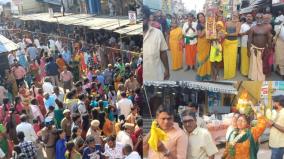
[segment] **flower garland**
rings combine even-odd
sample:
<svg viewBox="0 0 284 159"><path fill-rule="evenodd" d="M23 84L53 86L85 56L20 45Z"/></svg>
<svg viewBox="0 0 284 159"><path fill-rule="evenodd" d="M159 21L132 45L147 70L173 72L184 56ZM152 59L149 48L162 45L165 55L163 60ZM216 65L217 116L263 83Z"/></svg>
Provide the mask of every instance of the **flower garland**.
<svg viewBox="0 0 284 159"><path fill-rule="evenodd" d="M246 131L243 131L237 135L233 140L229 142L229 153L231 157L235 156L235 145L246 133ZM236 135L237 132L233 133Z"/></svg>

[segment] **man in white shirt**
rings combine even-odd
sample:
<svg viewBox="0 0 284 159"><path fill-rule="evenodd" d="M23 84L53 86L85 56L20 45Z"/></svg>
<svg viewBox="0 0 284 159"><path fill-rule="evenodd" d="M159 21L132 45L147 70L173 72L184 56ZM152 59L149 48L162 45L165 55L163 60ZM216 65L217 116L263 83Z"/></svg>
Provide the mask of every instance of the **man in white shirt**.
<svg viewBox="0 0 284 159"><path fill-rule="evenodd" d="M134 130L134 126L135 128L134 124L129 123L125 123L124 125L124 129L123 131L119 131L116 138L116 141L122 143L124 145L128 144L131 145L132 149L133 147L133 142L130 136L130 135Z"/></svg>
<svg viewBox="0 0 284 159"><path fill-rule="evenodd" d="M43 92L46 93L51 94L49 95L53 94L54 88L50 81L50 78L49 77L45 77L44 82L42 86Z"/></svg>
<svg viewBox="0 0 284 159"><path fill-rule="evenodd" d="M198 109L198 105L195 103L189 103L188 106L187 110L188 109L190 111L195 113L196 115L197 125L202 128L207 128L206 122L205 122L203 118L199 116Z"/></svg>
<svg viewBox="0 0 284 159"><path fill-rule="evenodd" d="M143 70L145 70L143 73L143 80L148 81L157 81L168 80L170 77L169 68L168 57L167 53L168 47L165 39L163 34L160 30L150 26L148 22L150 16L150 12L149 8L144 6L143 9L143 29L144 33L143 44L143 59L144 57L143 64Z"/></svg>
<svg viewBox="0 0 284 159"><path fill-rule="evenodd" d="M77 97L79 98L78 105L78 110L82 117L82 115L84 115L88 114L86 107L84 103L84 101L86 98L84 94L81 94Z"/></svg>
<svg viewBox="0 0 284 159"><path fill-rule="evenodd" d="M30 108L31 108L33 116L33 118L38 120L40 123L44 121L44 118L38 106L38 103L36 99L32 99L31 102Z"/></svg>
<svg viewBox="0 0 284 159"><path fill-rule="evenodd" d="M181 115L181 119L183 124L184 130L188 136L189 146L187 147L188 149L187 159L214 159L214 155L218 152L218 150L212 138L210 133L207 129L201 128L197 125L196 117L196 113L192 112L189 110L184 110Z"/></svg>
<svg viewBox="0 0 284 159"><path fill-rule="evenodd" d="M14 60L16 59L15 54L14 56L13 52L10 52L8 55L8 59L10 67L13 63L14 65Z"/></svg>
<svg viewBox="0 0 284 159"><path fill-rule="evenodd" d="M197 34L196 30L197 24L196 22L193 22L194 16L191 14L189 14L188 17L188 21L184 23L183 28L183 34L185 38L184 37L185 49L185 53L186 63L188 66L188 67L185 71L192 69L194 69L194 66L196 63L197 43Z"/></svg>
<svg viewBox="0 0 284 159"><path fill-rule="evenodd" d="M122 159L123 157L123 147L124 145L122 143L116 142L115 138L116 137L110 136L106 138L107 143L105 145L105 150L104 155L108 157L108 159Z"/></svg>
<svg viewBox="0 0 284 159"><path fill-rule="evenodd" d="M241 27L240 31L241 41L241 74L245 76L249 75L248 74L249 68L249 61L247 44L248 40L248 35L249 31L252 26L253 18L251 14L247 14L246 19L246 23L242 24Z"/></svg>
<svg viewBox="0 0 284 159"><path fill-rule="evenodd" d="M131 109L133 106L133 104L131 100L126 97L126 93L124 92L122 92L121 95L122 99L119 100L116 105L117 105L117 108L119 111L120 112L119 115L122 114L126 117L131 113Z"/></svg>
<svg viewBox="0 0 284 159"><path fill-rule="evenodd" d="M133 150L131 146L127 144L127 146L126 144L123 148L123 152L126 157L124 158L127 159L141 159L140 154L139 156L138 152L134 151Z"/></svg>
<svg viewBox="0 0 284 159"><path fill-rule="evenodd" d="M17 132L21 132L22 131L25 135L25 141L30 141L35 142L38 138L38 136L37 136L33 127L30 123L27 122L27 116L25 115L21 115L20 120L21 118L21 122L18 126L17 124L16 130Z"/></svg>

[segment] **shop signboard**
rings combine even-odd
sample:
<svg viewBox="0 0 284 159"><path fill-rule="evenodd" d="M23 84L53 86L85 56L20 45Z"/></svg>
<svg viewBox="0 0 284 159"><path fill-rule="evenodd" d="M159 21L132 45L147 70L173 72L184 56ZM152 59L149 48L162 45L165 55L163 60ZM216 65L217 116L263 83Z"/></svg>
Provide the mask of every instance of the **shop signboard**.
<svg viewBox="0 0 284 159"><path fill-rule="evenodd" d="M129 18L129 24L136 24L136 18L137 20L136 16L136 12L132 11L130 11L128 12Z"/></svg>

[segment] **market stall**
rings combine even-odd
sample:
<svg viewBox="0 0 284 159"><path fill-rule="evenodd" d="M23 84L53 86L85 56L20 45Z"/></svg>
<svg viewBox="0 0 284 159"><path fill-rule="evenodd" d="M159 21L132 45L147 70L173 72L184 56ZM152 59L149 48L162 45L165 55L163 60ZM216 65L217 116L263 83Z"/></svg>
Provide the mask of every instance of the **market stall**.
<svg viewBox="0 0 284 159"><path fill-rule="evenodd" d="M18 45L16 44L12 41L8 39L2 35L0 33L0 69L1 67L0 71L0 75L3 77L5 69L8 69L9 67L8 59L7 56L9 52L13 51L18 49Z"/></svg>

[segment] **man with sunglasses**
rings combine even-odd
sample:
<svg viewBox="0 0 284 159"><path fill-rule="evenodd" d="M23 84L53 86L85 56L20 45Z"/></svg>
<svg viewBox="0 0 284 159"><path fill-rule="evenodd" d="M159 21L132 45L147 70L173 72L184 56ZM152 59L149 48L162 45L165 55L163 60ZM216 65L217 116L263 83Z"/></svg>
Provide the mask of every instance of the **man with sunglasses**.
<svg viewBox="0 0 284 159"><path fill-rule="evenodd" d="M214 159L214 155L218 152L218 150L211 136L211 135L207 129L201 128L197 125L197 122L196 113L190 111L190 110L186 110L181 113L181 119L183 126L184 130L186 133L188 137L188 146L187 153L188 151L187 158L188 159Z"/></svg>

